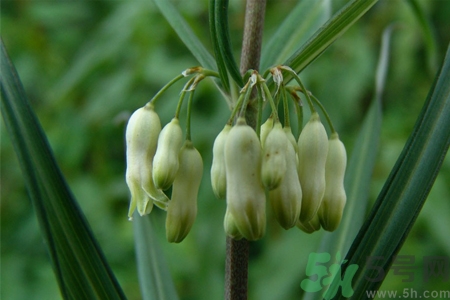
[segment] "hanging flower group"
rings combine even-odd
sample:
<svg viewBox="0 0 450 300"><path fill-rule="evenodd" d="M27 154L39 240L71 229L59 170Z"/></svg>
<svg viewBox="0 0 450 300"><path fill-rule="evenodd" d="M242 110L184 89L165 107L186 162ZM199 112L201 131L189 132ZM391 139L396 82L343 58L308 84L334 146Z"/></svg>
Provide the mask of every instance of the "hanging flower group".
<svg viewBox="0 0 450 300"><path fill-rule="evenodd" d="M216 138L213 147L213 159L210 173L213 191L217 198L226 198L227 207L224 216L224 228L227 235L235 239L258 240L264 236L266 225L266 206L269 206L278 223L286 230L296 226L308 234L323 228L328 231L334 231L340 223L346 201L346 195L343 182L346 168L346 151L327 113L319 100L306 90L297 74L287 66L278 66L269 70L263 75L251 70L245 75L246 82L232 108L230 118ZM131 201L128 215L131 221L135 208L141 216L151 213L154 205L167 212L166 223L166 237L169 242L181 242L188 234L195 220L197 212L197 199L203 171L203 162L200 154L193 145L190 127L191 105L196 87L200 81L208 77L218 77L217 73L199 67L187 70L170 82L151 100L143 107L135 111L129 119L126 132L127 156L126 180L131 193ZM155 110L154 103L175 81L193 75L183 88L174 118L162 128L160 120ZM257 95L258 115L256 130L246 124L245 111L252 95ZM189 94L185 139L179 121L180 110L187 91ZM291 129L289 113L291 107L295 108L300 135L297 140ZM303 105L299 94L303 94L310 110L310 118L303 128ZM267 120L262 123L262 113L266 103L270 104L271 112ZM330 131L329 138L316 107L320 109L327 121ZM292 77L298 85L285 85L283 73ZM284 114L283 125L278 115L278 109L282 104ZM271 77L275 91L270 91L268 82ZM171 199L163 192L171 187Z"/></svg>

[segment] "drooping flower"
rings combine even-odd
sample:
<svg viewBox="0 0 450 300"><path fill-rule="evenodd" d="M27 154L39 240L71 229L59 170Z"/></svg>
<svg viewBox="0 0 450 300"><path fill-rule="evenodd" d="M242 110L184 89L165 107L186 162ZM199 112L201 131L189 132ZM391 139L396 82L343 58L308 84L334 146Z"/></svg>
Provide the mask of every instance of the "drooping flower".
<svg viewBox="0 0 450 300"><path fill-rule="evenodd" d="M183 143L183 139L181 127L180 127L178 118L173 118L162 130L159 135L156 153L153 159L153 181L157 189L167 190L172 184L179 167L178 155Z"/></svg>
<svg viewBox="0 0 450 300"><path fill-rule="evenodd" d="M136 208L141 216L150 213L153 207L153 202L164 209L168 200L164 193L156 188L153 183L152 176L152 161L156 150L158 137L161 130L160 120L153 108L151 103L135 111L129 119L126 130L126 158L127 162L126 181L131 193L131 201L128 216L131 221L133 213Z"/></svg>
<svg viewBox="0 0 450 300"><path fill-rule="evenodd" d="M311 220L317 212L320 206L325 190L325 166L328 150L328 140L326 131L320 120L319 116L315 111L311 116L301 133L298 142L299 151L298 155L299 163L299 178L303 193L302 205L300 217L300 222L305 223Z"/></svg>
<svg viewBox="0 0 450 300"><path fill-rule="evenodd" d="M187 140L179 152L179 168L173 183L172 196L167 209L166 224L166 237L169 242L179 243L187 236L195 220L197 212L197 199L203 171L203 162L200 154L197 149L193 146L191 141Z"/></svg>
<svg viewBox="0 0 450 300"><path fill-rule="evenodd" d="M228 213L231 214L234 224L242 236L248 240L254 241L259 239L264 235L266 222L265 203L265 193L263 185L261 181L261 145L256 133L251 127L247 125L244 118L239 118L236 125L231 129L225 145L225 156L227 189L226 196Z"/></svg>
<svg viewBox="0 0 450 300"><path fill-rule="evenodd" d="M277 188L285 175L287 169L286 154L289 141L284 131L280 122L277 122L269 133L263 145L262 168L262 179L264 186L270 190Z"/></svg>
<svg viewBox="0 0 450 300"><path fill-rule="evenodd" d="M344 178L347 160L346 152L344 144L341 142L337 133L333 133L330 138L329 141L328 153L325 168L325 179L326 183L325 192L318 214L322 227L328 231L334 231L338 226L341 220L346 201L346 193L344 187Z"/></svg>
<svg viewBox="0 0 450 300"><path fill-rule="evenodd" d="M215 139L213 147L213 156L211 170L211 180L213 191L217 198L221 199L225 198L226 194L226 175L225 152L225 143L232 126L227 124Z"/></svg>
<svg viewBox="0 0 450 300"><path fill-rule="evenodd" d="M277 221L285 230L295 226L300 214L302 198L302 191L297 170L297 156L294 148L288 137L289 132L283 131L286 136L287 144L287 151L285 156L286 164L286 171L278 187L269 192L269 198L273 212Z"/></svg>

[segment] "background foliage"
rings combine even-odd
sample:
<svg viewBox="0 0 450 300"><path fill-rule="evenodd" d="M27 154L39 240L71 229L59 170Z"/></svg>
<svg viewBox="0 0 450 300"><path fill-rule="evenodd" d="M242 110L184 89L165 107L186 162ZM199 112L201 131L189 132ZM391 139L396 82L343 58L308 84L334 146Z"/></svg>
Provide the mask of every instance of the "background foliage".
<svg viewBox="0 0 450 300"><path fill-rule="evenodd" d="M1 20L1 34L13 62L16 66L30 100L47 134L61 168L67 179L127 296L131 299L140 299L135 260L132 224L127 220L128 192L124 179L124 127L129 114L142 105L168 81L184 69L198 64L150 1L97 1L75 2L31 1L2 1ZM353 150L353 143L374 92L375 71L382 31L390 23L397 22L398 27L393 34L391 60L383 103L383 121L379 153L370 192L373 201L394 164L413 126L450 39L450 24L447 13L450 9L449 1L418 1L431 23L437 46L432 52L427 48L422 28L407 1L390 0L380 2L302 73L308 87L325 104L349 152ZM164 235L164 214L156 210L151 215L152 222L181 299L210 299L211 295L223 296L225 241L222 225L225 203L215 199L210 186L209 171L213 141L228 117L227 106L212 84L205 81L197 90L193 120L193 140L203 157L206 169L200 193L198 217L190 235L179 245L167 244ZM59 293L32 207L28 199L16 158L2 122L1 137L1 299L49 299L59 298ZM265 238L251 245L249 298L262 299L298 299L308 253L317 249L323 232L311 236L297 230L283 231L269 215L268 233ZM392 269L381 289L447 290L442 279L434 279L427 283L422 280L423 255L450 257L450 241L448 237L450 202L450 161L447 157L428 199L400 254L416 256L415 283L401 283L405 276L393 275ZM173 1L210 50L207 1L187 1ZM268 40L296 1L268 1L264 39ZM242 34L244 2L230 0L231 36L238 57ZM163 123L170 122L182 84L178 84L156 105ZM333 12L346 1L331 1Z"/></svg>

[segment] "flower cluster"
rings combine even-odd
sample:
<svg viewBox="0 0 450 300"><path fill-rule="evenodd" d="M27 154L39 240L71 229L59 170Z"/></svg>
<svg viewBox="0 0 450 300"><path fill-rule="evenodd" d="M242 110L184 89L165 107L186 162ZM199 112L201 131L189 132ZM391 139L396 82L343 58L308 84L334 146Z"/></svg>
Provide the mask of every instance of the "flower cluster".
<svg viewBox="0 0 450 300"><path fill-rule="evenodd" d="M225 233L235 239L258 240L264 236L266 225L266 200L267 196L274 217L285 230L296 226L307 233L311 233L322 228L331 232L339 226L346 200L346 195L343 184L346 166L346 151L325 110L318 100L306 90L295 72L287 67L282 66L270 69L276 90L272 96L265 77L251 70L247 76L247 83L242 89L227 123L214 141L211 174L212 189L217 198L226 198L227 205L224 221ZM162 89L148 104L134 112L128 123L126 132L127 152L127 165L126 180L131 192L130 220L135 209L142 216L151 212L154 204L167 211L166 224L166 236L169 242L181 242L190 231L197 213L197 198L203 170L203 163L200 154L192 144L190 130L190 109L195 87L205 76L219 76L214 72L198 67L188 69ZM174 118L162 129L160 120L154 109L154 100L166 89L176 81L192 74L196 75L184 86ZM259 109L256 131L248 125L244 117L246 108L254 89L258 92ZM185 142L178 118L185 92L190 92ZM288 94L292 98L298 116L299 136L297 140L290 128ZM302 129L303 111L298 93L302 92L312 113L309 120ZM321 109L330 127L330 139L315 109L315 105ZM261 125L262 108L268 101L272 110L270 117ZM297 81L298 85L285 86L282 72L288 72ZM278 107L282 101L284 109L284 125L278 118ZM171 199L163 192L172 186Z"/></svg>
<svg viewBox="0 0 450 300"><path fill-rule="evenodd" d="M167 211L166 222L166 237L169 242L179 243L187 236L195 220L197 212L197 197L203 173L203 162L200 154L193 145L190 136L190 132L187 128L186 138L183 143L183 135L178 116L185 91L183 91L177 111L174 118L162 128L160 120L154 109L153 100L133 113L128 122L126 132L127 164L126 181L131 193L131 201L128 214L130 221L136 208L141 216L148 214L152 211L153 205L157 205L161 209ZM201 80L201 75L190 82L191 88ZM171 199L163 192L172 187Z"/></svg>
<svg viewBox="0 0 450 300"><path fill-rule="evenodd" d="M128 218L132 219L133 213L137 206L138 213L142 216L151 212L154 204L167 211L166 226L166 235L169 242L180 242L185 238L193 224L197 213L197 195L203 172L203 164L201 156L190 140L186 140L183 145L182 132L178 118L174 118L161 131L161 125L159 117L155 112L152 104L150 103L134 112L128 123L126 132L127 152L127 163L126 180L131 193L131 201ZM166 190L173 185L171 201L162 190Z"/></svg>
<svg viewBox="0 0 450 300"><path fill-rule="evenodd" d="M275 219L285 230L296 226L309 234L323 227L326 231L334 231L338 226L342 216L346 198L343 182L346 165L346 152L344 147L327 116L332 132L330 140L311 99L311 95L304 93L310 105L311 113L310 119L302 130L297 141L291 130L288 114L285 114L285 123L283 127L277 115L277 107L262 77L254 72L255 79L249 79L248 85L259 87L261 99L269 99L273 108L272 115L259 127L259 138L257 132L247 125L244 118L240 117L232 128L228 123L217 137L214 144L211 180L215 195L220 198L226 198L227 206L224 222L224 227L227 234L236 239L258 240L264 235L266 223L266 194ZM285 67L271 69L274 82L278 84L277 92L283 100L285 111L288 111L285 90L289 91L298 101L297 91L306 91L303 87L284 86L281 70L291 71ZM245 88L242 94L246 93Z"/></svg>

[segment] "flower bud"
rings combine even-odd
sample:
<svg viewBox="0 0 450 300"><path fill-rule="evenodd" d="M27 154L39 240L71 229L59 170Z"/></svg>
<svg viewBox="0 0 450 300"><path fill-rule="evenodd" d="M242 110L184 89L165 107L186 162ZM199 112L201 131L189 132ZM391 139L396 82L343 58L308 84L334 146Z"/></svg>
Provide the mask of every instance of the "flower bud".
<svg viewBox="0 0 450 300"><path fill-rule="evenodd" d="M305 223L311 220L317 212L320 206L325 190L325 166L328 150L328 140L326 131L320 120L319 116L315 111L305 126L300 135L298 143L299 151L298 155L299 161L299 178L303 193L302 205L300 217L300 222Z"/></svg>
<svg viewBox="0 0 450 300"><path fill-rule="evenodd" d="M156 150L158 136L161 130L160 120L153 108L152 103L147 105L135 111L129 119L126 130L126 156L127 160L126 181L131 193L131 201L128 215L131 221L133 212L136 208L141 216L150 213L153 207L153 200L165 209L168 199L162 191L156 189L153 183L152 176L152 160Z"/></svg>
<svg viewBox="0 0 450 300"><path fill-rule="evenodd" d="M193 146L191 141L186 141L179 153L179 168L173 183L172 194L172 198L169 203L167 210L166 225L166 237L169 242L179 243L187 236L195 220L197 212L197 198L203 171L203 162L200 153Z"/></svg>
<svg viewBox="0 0 450 300"><path fill-rule="evenodd" d="M280 122L277 122L274 127L269 133L267 137L263 148L262 171L262 179L264 186L271 190L277 188L285 175L287 167L286 164L286 157L287 147L289 142Z"/></svg>
<svg viewBox="0 0 450 300"><path fill-rule="evenodd" d="M334 231L338 226L341 220L346 201L346 193L344 187L344 178L347 160L346 152L344 144L341 142L337 133L333 133L331 136L329 141L328 154L325 167L325 175L326 185L325 192L318 214L322 227L328 231Z"/></svg>
<svg viewBox="0 0 450 300"><path fill-rule="evenodd" d="M288 229L294 226L299 218L302 199L302 190L298 176L296 160L297 161L296 154L293 145L288 141L287 142L287 152L285 158L287 167L285 175L281 181L280 185L275 189L269 192L269 198L275 217L279 223L284 229ZM282 132L286 135L288 133Z"/></svg>
<svg viewBox="0 0 450 300"><path fill-rule="evenodd" d="M156 188L164 190L168 189L172 184L179 167L178 155L183 142L182 130L181 129L178 118L173 118L162 130L159 136L156 153L153 159L153 180Z"/></svg>
<svg viewBox="0 0 450 300"><path fill-rule="evenodd" d="M270 131L272 130L273 126L273 119L274 118L270 117L266 120L266 122L261 125L260 132L260 139L262 147L264 147L265 141Z"/></svg>
<svg viewBox="0 0 450 300"><path fill-rule="evenodd" d="M227 124L215 139L213 147L213 156L211 170L211 180L213 191L217 198L221 199L225 198L226 194L226 179L225 156L224 152L225 150L225 143L232 126Z"/></svg>
<svg viewBox="0 0 450 300"><path fill-rule="evenodd" d="M230 130L225 147L225 155L227 190L226 194L227 204L227 208L233 219L235 225L244 238L251 241L259 239L264 235L266 222L265 207L265 192L261 180L261 146L255 131L250 126L246 125L244 118L239 118L237 124Z"/></svg>
<svg viewBox="0 0 450 300"><path fill-rule="evenodd" d="M299 220L297 220L296 226L300 229L306 233L310 234L316 231L320 230L321 227L318 215L316 214L311 220L306 222L302 222Z"/></svg>

